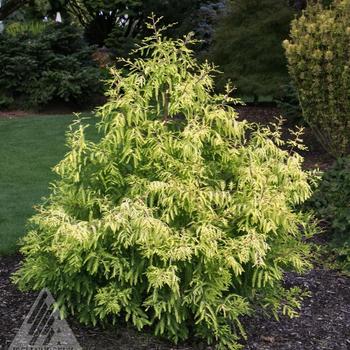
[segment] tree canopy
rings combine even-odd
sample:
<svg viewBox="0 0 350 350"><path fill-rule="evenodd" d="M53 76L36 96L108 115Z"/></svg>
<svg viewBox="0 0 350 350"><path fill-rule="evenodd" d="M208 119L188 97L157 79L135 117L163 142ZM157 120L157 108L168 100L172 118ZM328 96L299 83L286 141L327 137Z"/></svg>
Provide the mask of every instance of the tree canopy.
<svg viewBox="0 0 350 350"><path fill-rule="evenodd" d="M164 16L163 22L167 24L178 22L180 27L189 16L204 0L194 0L174 1L170 4L168 1L156 0L147 0L143 1L139 0L7 0L0 9L0 20L6 19L12 14L20 9L31 16L41 17L45 15L52 15L59 11L63 17L75 22L84 28L86 37L89 42L101 46L105 45L106 39L113 33L123 37L133 37L142 32L147 32L145 24L145 19L154 12L159 16ZM180 31L183 35L187 29Z"/></svg>
<svg viewBox="0 0 350 350"><path fill-rule="evenodd" d="M5 19L13 13L19 9L24 5L30 2L28 1L30 0L8 0L1 6L0 7L0 20L4 20Z"/></svg>

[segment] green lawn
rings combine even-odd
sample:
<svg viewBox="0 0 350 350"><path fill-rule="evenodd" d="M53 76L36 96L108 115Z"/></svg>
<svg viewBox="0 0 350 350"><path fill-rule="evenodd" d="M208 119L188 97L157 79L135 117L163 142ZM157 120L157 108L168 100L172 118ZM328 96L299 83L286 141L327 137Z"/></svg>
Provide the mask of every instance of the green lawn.
<svg viewBox="0 0 350 350"><path fill-rule="evenodd" d="M48 195L48 185L55 178L51 169L63 156L67 150L65 146L65 132L68 126L74 119L73 115L59 116L38 116L10 119L0 119L0 255L12 253L18 249L18 238L24 235L26 231L26 221L33 213L33 205L40 203L42 197Z"/></svg>

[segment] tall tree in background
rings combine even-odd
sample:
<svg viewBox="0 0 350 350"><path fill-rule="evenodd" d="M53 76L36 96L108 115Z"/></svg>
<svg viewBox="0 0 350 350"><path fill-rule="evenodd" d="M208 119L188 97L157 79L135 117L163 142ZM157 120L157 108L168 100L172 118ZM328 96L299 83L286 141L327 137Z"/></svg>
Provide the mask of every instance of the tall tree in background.
<svg viewBox="0 0 350 350"><path fill-rule="evenodd" d="M114 48L125 45L127 48L129 44L137 36L143 37L149 34L145 25L145 19L154 12L158 17L163 16L163 23L166 24L177 22L175 29L169 31L169 34L178 36L184 34L192 29L189 20L192 14L206 0L176 0L172 1L156 0L7 0L0 9L0 20L6 18L14 12L20 10L25 13L25 18L41 18L45 15L53 16L56 12L60 12L66 20L70 20L83 27L85 32L85 36L88 42L101 47L106 45Z"/></svg>
<svg viewBox="0 0 350 350"><path fill-rule="evenodd" d="M115 40L121 37L126 38L132 38L141 33L142 37L150 33L146 30L145 21L154 12L157 17L164 17L162 21L165 25L177 22L176 28L176 32L183 34L190 30L186 24L187 18L205 1L201 0L175 0L171 1L161 0L80 0L68 0L68 7L69 10L85 29L87 38L90 43L103 46L108 38Z"/></svg>
<svg viewBox="0 0 350 350"><path fill-rule="evenodd" d="M85 30L85 34L87 39L90 44L94 44L99 46L103 46L106 40L112 32L115 27L122 28L119 34L128 36L135 28L142 4L142 0L68 0L67 5L67 10L71 17L81 25Z"/></svg>
<svg viewBox="0 0 350 350"><path fill-rule="evenodd" d="M282 41L288 37L290 23L295 13L295 9L290 4L288 0L231 0L229 11L219 24L215 34L213 47L209 56L220 68L224 73L221 80L223 82L230 78L238 89L238 93L243 96L252 96L256 99L260 96L277 96L280 86L288 82L288 74L282 45Z"/></svg>
<svg viewBox="0 0 350 350"><path fill-rule="evenodd" d="M29 0L6 0L8 1L3 1L0 7L0 21L5 19L13 13L22 7L26 4L30 2Z"/></svg>

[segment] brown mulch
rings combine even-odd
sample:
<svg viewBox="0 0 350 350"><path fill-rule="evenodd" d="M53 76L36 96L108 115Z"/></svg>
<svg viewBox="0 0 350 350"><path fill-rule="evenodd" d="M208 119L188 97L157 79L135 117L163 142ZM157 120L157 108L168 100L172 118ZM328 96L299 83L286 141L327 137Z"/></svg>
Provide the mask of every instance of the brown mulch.
<svg viewBox="0 0 350 350"><path fill-rule="evenodd" d="M0 118L11 119L11 118L15 118L26 117L30 115L30 113L23 111L20 110L16 111L0 111Z"/></svg>
<svg viewBox="0 0 350 350"><path fill-rule="evenodd" d="M279 322L274 319L270 319L261 315L255 317L247 321L247 331L249 338L246 344L245 350L350 350L350 277L343 276L335 271L325 269L320 267L312 270L305 275L286 274L284 283L288 286L298 286L311 292L311 297L304 300L299 317L292 319L283 316Z"/></svg>

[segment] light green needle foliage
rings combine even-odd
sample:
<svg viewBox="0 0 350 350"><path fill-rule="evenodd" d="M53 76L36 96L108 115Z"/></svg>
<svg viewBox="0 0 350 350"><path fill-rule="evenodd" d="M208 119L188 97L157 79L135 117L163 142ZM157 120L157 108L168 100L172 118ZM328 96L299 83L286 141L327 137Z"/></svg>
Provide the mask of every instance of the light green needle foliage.
<svg viewBox="0 0 350 350"><path fill-rule="evenodd" d="M350 34L350 0L335 0L331 6L327 7L318 2L310 2L302 16L292 22L291 39L284 42L289 65L289 71L297 89L304 117L325 149L336 158L350 153L350 73L349 56Z"/></svg>
<svg viewBox="0 0 350 350"><path fill-rule="evenodd" d="M309 220L294 208L310 196L309 174L301 170L302 157L281 149L280 128L261 128L238 120L235 110L227 104L227 95L213 95L213 67L207 63L198 65L187 45L192 40L167 40L153 23L154 35L144 40L143 46L139 48L142 58L125 62L130 71L126 76L115 69L109 93L109 102L99 109L101 139L96 143L86 140L84 127L77 122L68 134L70 151L55 169L61 179L54 183L51 196L31 220L31 230L24 239L22 249L25 259L15 279L21 288L37 290L46 286L56 295L62 312L76 314L82 323L118 323L121 316L140 330L150 325L156 334L165 336L176 342L192 336L199 337L224 349L238 349L237 341L243 330L239 318L247 314L258 304L293 315L293 305L299 305L296 290L287 291L280 285L284 270L303 271L307 266L308 247L302 240L302 231Z"/></svg>

